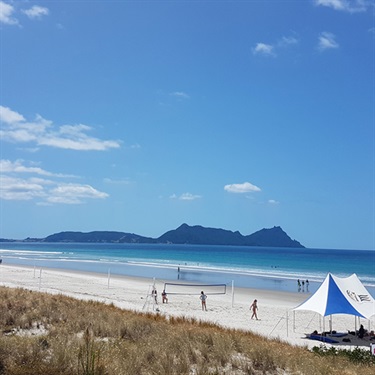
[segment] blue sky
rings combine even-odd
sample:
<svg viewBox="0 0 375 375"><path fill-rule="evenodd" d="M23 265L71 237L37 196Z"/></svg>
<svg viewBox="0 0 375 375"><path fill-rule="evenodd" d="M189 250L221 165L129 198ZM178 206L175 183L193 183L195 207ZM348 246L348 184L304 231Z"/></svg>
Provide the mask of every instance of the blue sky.
<svg viewBox="0 0 375 375"><path fill-rule="evenodd" d="M375 228L374 51L375 29L373 0L225 1L18 1L0 0L0 7L0 180L0 238L42 237L61 231L115 230L156 237L184 223L238 231L245 235L264 228L280 226L292 237L310 248L375 249Z"/></svg>

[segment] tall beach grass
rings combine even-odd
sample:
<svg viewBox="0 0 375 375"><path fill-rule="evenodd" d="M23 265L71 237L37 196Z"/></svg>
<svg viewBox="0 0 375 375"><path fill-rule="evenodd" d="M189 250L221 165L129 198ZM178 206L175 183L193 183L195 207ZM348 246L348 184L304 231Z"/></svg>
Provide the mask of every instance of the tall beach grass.
<svg viewBox="0 0 375 375"><path fill-rule="evenodd" d="M225 329L214 324L181 317L173 317L167 318L159 314L149 313L142 314L123 310L114 306L92 301L87 302L61 295L54 295L20 289L0 287L0 374L13 375L149 375L195 375L212 374L241 375L245 374L354 375L373 375L375 371L375 364L370 361L364 362L355 362L342 355L330 355L325 351L311 351L306 348L292 346L279 340L271 340L249 332Z"/></svg>

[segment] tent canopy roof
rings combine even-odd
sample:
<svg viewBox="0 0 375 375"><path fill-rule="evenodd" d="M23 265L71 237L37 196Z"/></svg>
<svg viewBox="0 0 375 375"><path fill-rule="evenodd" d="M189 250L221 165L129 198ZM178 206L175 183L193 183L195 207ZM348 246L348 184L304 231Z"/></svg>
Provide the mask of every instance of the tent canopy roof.
<svg viewBox="0 0 375 375"><path fill-rule="evenodd" d="M308 299L300 305L293 309L296 310L307 310L314 311L323 316L338 314L347 314L362 317L368 319L373 315L375 315L375 300L366 289L358 278L356 274L353 274L346 278L339 278L329 273L317 291Z"/></svg>

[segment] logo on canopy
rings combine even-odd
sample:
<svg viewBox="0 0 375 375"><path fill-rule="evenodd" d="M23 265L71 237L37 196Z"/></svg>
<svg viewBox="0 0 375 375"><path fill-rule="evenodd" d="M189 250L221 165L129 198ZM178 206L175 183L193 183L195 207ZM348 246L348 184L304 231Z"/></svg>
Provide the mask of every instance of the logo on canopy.
<svg viewBox="0 0 375 375"><path fill-rule="evenodd" d="M346 290L346 292L350 298L356 302L360 302L358 303L365 302L371 302L369 295L366 295L358 294L352 291L348 290Z"/></svg>

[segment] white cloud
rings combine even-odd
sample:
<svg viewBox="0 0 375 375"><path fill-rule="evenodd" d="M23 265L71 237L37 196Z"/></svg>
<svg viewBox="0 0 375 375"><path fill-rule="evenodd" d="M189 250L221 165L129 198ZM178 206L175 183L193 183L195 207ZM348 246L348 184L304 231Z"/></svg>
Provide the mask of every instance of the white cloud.
<svg viewBox="0 0 375 375"><path fill-rule="evenodd" d="M69 184L60 185L53 189L49 192L50 194L46 200L51 203L77 204L83 203L83 200L88 198L91 199L103 199L109 196L107 193L101 192L95 189L91 185Z"/></svg>
<svg viewBox="0 0 375 375"><path fill-rule="evenodd" d="M189 99L190 97L189 95L184 92L178 91L170 93L170 95L180 99Z"/></svg>
<svg viewBox="0 0 375 375"><path fill-rule="evenodd" d="M194 195L190 193L184 193L179 196L179 197L175 194L171 195L170 198L171 199L175 199L187 201L191 201L194 200L199 199L202 197L199 195Z"/></svg>
<svg viewBox="0 0 375 375"><path fill-rule="evenodd" d="M274 46L268 44L262 43L258 43L257 42L256 47L253 48L253 54L255 55L274 56L275 56L274 50Z"/></svg>
<svg viewBox="0 0 375 375"><path fill-rule="evenodd" d="M279 203L279 202L273 199L269 199L268 202L270 205L278 205Z"/></svg>
<svg viewBox="0 0 375 375"><path fill-rule="evenodd" d="M37 178L22 178L9 176L0 174L0 199L7 200L14 200L18 201L27 200L36 200L38 204L53 203L76 204L84 203L86 199L104 199L109 196L107 193L98 191L90 185L58 183L49 179Z"/></svg>
<svg viewBox="0 0 375 375"><path fill-rule="evenodd" d="M279 40L278 45L280 47L286 47L300 43L299 42L299 41L296 37L290 36L292 37L286 37L284 36Z"/></svg>
<svg viewBox="0 0 375 375"><path fill-rule="evenodd" d="M106 192L101 192L89 185L65 182L60 181L64 178L75 178L76 176L53 173L36 166L29 166L22 160L13 161L2 159L0 162L0 199L7 200L35 200L37 204L51 204L55 203L74 204L83 203L88 199L103 199L109 196ZM21 177L29 174L28 178Z"/></svg>
<svg viewBox="0 0 375 375"><path fill-rule="evenodd" d="M341 11L345 11L351 13L363 12L367 10L371 5L371 1L367 0L315 0L315 4L318 6L324 6L332 8L335 10Z"/></svg>
<svg viewBox="0 0 375 375"><path fill-rule="evenodd" d="M337 49L339 46L337 42L335 40L335 35L331 33L327 32L322 32L319 37L318 48L321 52L322 51L329 49Z"/></svg>
<svg viewBox="0 0 375 375"><path fill-rule="evenodd" d="M190 193L183 193L180 197L179 199L182 200L194 200L199 199L202 197L199 195L194 195Z"/></svg>
<svg viewBox="0 0 375 375"><path fill-rule="evenodd" d="M257 43L255 47L252 50L253 54L255 55L259 55L272 57L276 57L277 55L276 51L281 49L285 49L298 44L299 42L298 38L294 36L284 36L274 44Z"/></svg>
<svg viewBox="0 0 375 375"><path fill-rule="evenodd" d="M256 192L260 192L261 190L260 188L248 182L245 182L241 184L229 184L224 186L224 190L231 193L243 193Z"/></svg>
<svg viewBox="0 0 375 375"><path fill-rule="evenodd" d="M0 23L6 24L9 25L16 25L18 24L18 20L15 18L13 18L13 14L15 11L14 7L13 6L2 1L0 1Z"/></svg>
<svg viewBox="0 0 375 375"><path fill-rule="evenodd" d="M13 162L9 160L1 159L0 162L0 173L27 173L40 175L47 176L59 177L63 178L68 177L76 177L72 175L70 175L58 174L49 172L39 167L31 166L27 166L23 165L23 161L21 160L17 160Z"/></svg>
<svg viewBox="0 0 375 375"><path fill-rule="evenodd" d="M133 183L130 180L126 179L115 180L110 178L104 178L104 183L116 185L129 185Z"/></svg>
<svg viewBox="0 0 375 375"><path fill-rule="evenodd" d="M92 150L99 151L120 147L120 142L112 140L103 140L86 135L92 128L86 125L65 125L58 127L54 126L53 122L45 119L41 116L37 115L34 121L27 122L23 116L7 107L0 106L0 135L3 140L18 143L32 142L39 146L47 146L59 148L86 151Z"/></svg>
<svg viewBox="0 0 375 375"><path fill-rule="evenodd" d="M45 194L43 184L40 183L40 181L36 181L32 179L23 179L0 175L0 199L9 200L31 200L35 198L39 198L44 197Z"/></svg>
<svg viewBox="0 0 375 375"><path fill-rule="evenodd" d="M49 9L47 8L35 5L30 8L22 11L25 14L31 19L40 19L44 16L48 15L49 13Z"/></svg>
<svg viewBox="0 0 375 375"><path fill-rule="evenodd" d="M14 123L25 121L25 118L20 114L16 112L11 110L10 108L2 106L0 106L0 121L10 125Z"/></svg>

